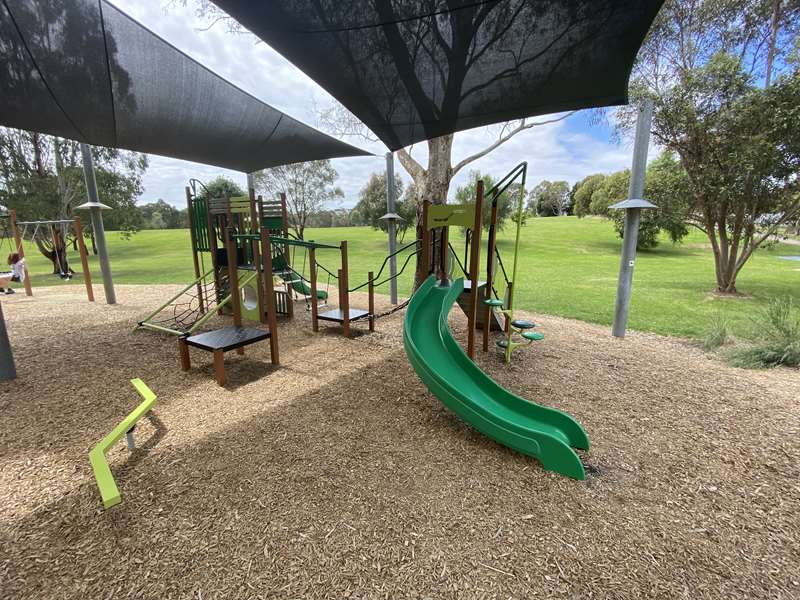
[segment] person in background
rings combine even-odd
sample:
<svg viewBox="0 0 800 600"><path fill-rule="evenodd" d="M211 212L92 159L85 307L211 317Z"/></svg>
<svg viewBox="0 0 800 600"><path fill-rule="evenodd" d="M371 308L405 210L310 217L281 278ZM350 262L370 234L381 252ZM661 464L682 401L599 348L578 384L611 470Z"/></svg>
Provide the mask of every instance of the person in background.
<svg viewBox="0 0 800 600"><path fill-rule="evenodd" d="M9 294L15 294L14 290L10 286L11 282L21 283L25 279L25 259L21 257L16 251L8 255L8 263L11 268L10 272L0 272L0 293Z"/></svg>

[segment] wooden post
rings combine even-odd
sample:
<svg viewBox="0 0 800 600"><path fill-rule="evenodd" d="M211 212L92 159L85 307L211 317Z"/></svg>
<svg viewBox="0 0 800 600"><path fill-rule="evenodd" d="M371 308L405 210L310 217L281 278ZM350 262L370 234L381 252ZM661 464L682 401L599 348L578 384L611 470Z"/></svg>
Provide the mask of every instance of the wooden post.
<svg viewBox="0 0 800 600"><path fill-rule="evenodd" d="M480 261L480 244L482 224L482 208L484 192L484 181L479 179L477 183L475 209L474 224L472 229L470 251L470 267L469 267L471 282L470 309L468 316L468 353L469 358L474 360L475 352L475 337L476 321L478 306L478 280Z"/></svg>
<svg viewBox="0 0 800 600"><path fill-rule="evenodd" d="M484 300L490 300L492 296L494 272L494 259L496 240L497 206L497 199L495 198L492 203L489 232L487 246L486 284L484 290ZM489 306L485 304L482 308L484 317L482 348L484 352L488 352L488 345L491 328L491 313L493 309Z"/></svg>
<svg viewBox="0 0 800 600"><path fill-rule="evenodd" d="M423 223L423 233L420 252L421 256L420 261L421 266L418 278L419 284L425 280L432 270L431 259L431 232L428 228L427 224L427 220L430 201L426 200L423 203L422 217Z"/></svg>
<svg viewBox="0 0 800 600"><path fill-rule="evenodd" d="M263 272L264 294L266 301L267 320L270 333L270 346L271 360L272 364L279 364L279 350L277 324L276 301L273 280L273 272L271 246L269 231L266 227L260 226L261 253Z"/></svg>
<svg viewBox="0 0 800 600"><path fill-rule="evenodd" d="M449 253L449 228L446 226L440 228L440 261L439 259L440 267L440 281L445 282L448 280L448 261L447 261Z"/></svg>
<svg viewBox="0 0 800 600"><path fill-rule="evenodd" d="M308 248L309 260L311 296L311 307L312 329L314 332L318 332L318 310L317 287L317 271L315 253L315 248Z"/></svg>
<svg viewBox="0 0 800 600"><path fill-rule="evenodd" d="M13 235L16 247L16 251L22 260L25 257L23 245L23 241L21 238L17 224L16 211L12 209L10 212L10 221L12 228ZM32 296L32 288L28 270L26 265L24 265L24 272L25 274L23 283L26 295L28 296Z"/></svg>
<svg viewBox="0 0 800 600"><path fill-rule="evenodd" d="M181 369L184 371L188 371L191 365L189 352L188 345L185 337L181 336L178 340L179 351L181 363Z"/></svg>
<svg viewBox="0 0 800 600"><path fill-rule="evenodd" d="M263 241L259 236L259 239L251 239L251 246L253 257L253 264L256 270L257 292L257 308L259 316L259 321L264 325L267 321L265 313L267 309L264 294L264 289L266 286L266 277L272 278L271 265L269 272L262 269L262 263L260 257L259 246L263 246ZM249 232L254 235L259 235L260 229L259 211L257 210L254 190L250 187L249 191L250 197L250 225ZM259 195L259 202L261 198Z"/></svg>
<svg viewBox="0 0 800 600"><path fill-rule="evenodd" d="M342 268L339 273L339 285L341 302L339 307L342 311L343 320L342 324L344 336L349 338L350 331L349 322L349 317L348 266L347 241L342 241L340 247L342 264Z"/></svg>
<svg viewBox="0 0 800 600"><path fill-rule="evenodd" d="M73 226L77 241L82 268L83 276L87 294L88 301L94 302L94 296L90 271L88 263L88 257L84 239L83 236L83 228L79 217L74 217Z"/></svg>
<svg viewBox="0 0 800 600"><path fill-rule="evenodd" d="M369 322L369 331L374 333L375 329L374 290L374 276L373 272L368 272L368 300Z"/></svg>
<svg viewBox="0 0 800 600"><path fill-rule="evenodd" d="M216 380L219 386L225 386L226 378L224 364L224 354L221 349L213 350L213 363L215 375Z"/></svg>
<svg viewBox="0 0 800 600"><path fill-rule="evenodd" d="M197 241L194 226L194 214L192 204L192 200L190 188L186 185L185 193L187 204L187 212L189 223L190 237L195 278L199 280L201 274L197 246ZM199 303L199 309L202 314L204 311L204 303L202 282L198 281L197 287L197 291Z"/></svg>

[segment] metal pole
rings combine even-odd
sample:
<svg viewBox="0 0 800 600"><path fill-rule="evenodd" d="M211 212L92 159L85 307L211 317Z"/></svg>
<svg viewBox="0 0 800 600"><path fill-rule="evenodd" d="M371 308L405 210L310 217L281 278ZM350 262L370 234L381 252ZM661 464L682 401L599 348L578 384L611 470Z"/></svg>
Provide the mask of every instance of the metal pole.
<svg viewBox="0 0 800 600"><path fill-rule="evenodd" d="M247 182L248 190L253 190L255 194L255 185L254 174L252 173L248 173L246 174L247 178Z"/></svg>
<svg viewBox="0 0 800 600"><path fill-rule="evenodd" d="M616 337L624 337L627 324L640 219L641 208L626 208L623 236L623 245L621 258L612 334ZM639 111L637 121L628 199L642 199L644 195L644 190L650 130L653 110L653 102L647 99Z"/></svg>
<svg viewBox="0 0 800 600"><path fill-rule="evenodd" d="M104 226L101 211L101 205L99 201L91 150L87 144L81 142L81 150L88 201L93 206L89 206L95 241L97 247L104 288L106 302L111 305L116 304L116 299L106 242Z"/></svg>
<svg viewBox="0 0 800 600"><path fill-rule="evenodd" d="M388 245L390 257L389 263L390 271L390 298L391 304L395 305L398 303L397 292L397 283L396 279L397 271L397 265L395 253L396 249L396 224L394 218L387 219ZM386 152L386 159L387 202L387 214L394 214L396 205L396 196L393 157L393 152Z"/></svg>
<svg viewBox="0 0 800 600"><path fill-rule="evenodd" d="M16 378L16 373L12 351L6 328L4 317L2 311L2 305L0 302L0 380L12 380Z"/></svg>

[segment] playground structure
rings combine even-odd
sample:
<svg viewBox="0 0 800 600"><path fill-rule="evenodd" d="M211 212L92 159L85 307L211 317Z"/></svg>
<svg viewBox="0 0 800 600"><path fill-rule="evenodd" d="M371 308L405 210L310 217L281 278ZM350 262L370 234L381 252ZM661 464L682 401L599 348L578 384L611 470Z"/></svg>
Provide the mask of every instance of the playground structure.
<svg viewBox="0 0 800 600"><path fill-rule="evenodd" d="M178 336L181 368L188 371L191 367L189 347L212 352L216 382L221 386L225 385L224 353L233 350L242 355L245 346L269 339L272 364L279 364L277 316L293 317L295 300L303 299L311 315L312 330L318 332L320 322L337 323L345 337L350 337L352 324L366 322L371 332L379 315L375 313L374 288L389 259L417 244L406 245L385 259L377 277L370 271L365 282L350 288L347 241L334 245L299 239L288 233L286 198L282 193L277 199L265 200L251 188L248 196L209 198L197 193L195 180L186 192L195 279L138 323L136 327ZM234 325L211 331L202 331L203 326L215 315L232 315ZM335 272L321 264L318 253L322 251L339 251L340 264ZM351 307L350 293L366 288L368 307L364 309ZM327 306L331 281L337 283L338 306ZM297 251L303 251L303 265L297 270L295 260ZM327 275L325 290L319 288L320 271ZM259 323L262 327L244 327L243 321ZM385 283L402 274L402 270L379 283ZM406 259L406 265L417 253L416 248Z"/></svg>
<svg viewBox="0 0 800 600"><path fill-rule="evenodd" d="M311 313L313 331L319 331L319 321L340 323L344 336L350 336L350 323L368 321L370 331L374 331L374 279L370 272L367 282L348 290L349 272L346 241L334 245L299 239L289 233L286 200L284 193L274 200L265 200L251 189L248 197L226 197L208 200L196 190L199 183L193 179L186 192L195 279L167 301L139 322L137 327L185 337L199 331L206 322L216 314L239 314L244 319L263 322L265 317L271 314L290 318L294 316L294 301L302 299ZM341 263L335 273L319 261L317 251L338 249ZM365 287L369 296L369 309L351 308L349 294ZM338 292L338 307L320 312L320 306L327 306L331 281L336 281ZM295 260L298 249L303 253L303 263L298 271ZM320 270L328 276L324 289L319 289ZM282 289L275 289L274 281L279 281ZM262 264L258 259L268 257L269 261ZM274 310L270 309L267 299L274 304Z"/></svg>
<svg viewBox="0 0 800 600"><path fill-rule="evenodd" d="M477 181L475 203L462 205L435 205L425 202L422 213L424 222L421 268L424 281L412 297L405 316L403 333L404 347L409 360L420 379L437 398L470 425L501 444L538 459L545 468L576 479L585 479L584 467L573 448L589 449L588 435L570 415L528 401L515 395L496 383L474 363L478 314L483 313L483 350L487 352L492 319L497 310L505 319L505 337L497 343L504 351L505 362L509 362L514 348L543 339L542 333L530 331L535 327L532 322L514 319L513 286L517 276L522 200L527 164L522 162L486 194L492 203L487 250L486 281L479 281L482 210L485 198L483 181ZM500 299L494 285L495 263L502 264L496 245L497 203L502 195L516 180L520 180L514 258L510 281L502 267L506 285L505 299ZM464 275L451 283L452 269L447 258L455 253L448 239L448 229L451 225L467 228L465 260L469 268L458 262ZM453 304L457 302L466 309L468 324L466 353L449 331L448 315ZM465 277L469 277L469 291L463 299L467 286ZM519 335L525 342L514 341L513 335Z"/></svg>
<svg viewBox="0 0 800 600"><path fill-rule="evenodd" d="M427 201L423 203L422 219L425 224L421 246L423 254L417 281L423 281L431 273L443 282L452 278L457 266L464 279L463 291L457 296L457 302L468 318L468 355L474 359L475 329L482 329L482 350L488 351L491 331L501 331L506 335L495 343L504 350L506 363L510 361L512 350L544 339L543 333L532 331L536 325L531 321L514 318L514 283L517 279L520 232L524 202L524 189L527 172L527 163L522 161L485 193L483 181L478 181L475 204L453 205L435 205ZM507 271L497 244L498 216L498 203L516 183L515 215L516 229L513 261L511 273ZM480 280L482 213L486 201L490 204L489 222L486 227L488 236L485 258L485 280ZM463 262L459 259L457 250L449 240L448 228L452 226L461 226L465 231ZM478 294L471 294L474 288Z"/></svg>
<svg viewBox="0 0 800 600"><path fill-rule="evenodd" d="M82 273L88 301L94 302L94 296L91 275L88 264L88 255L84 239L84 231L80 218L48 220L24 221L17 221L16 210L10 210L8 216L1 217L4 223L3 232L3 239L7 240L12 252L18 253L21 258L25 258L24 242L27 239L34 243L44 235L49 237L53 255L52 260L58 270L58 275L63 279L70 279L74 272L71 268L67 256L67 232L71 227L79 253ZM27 296L33 296L33 289L27 266L25 263L25 276L22 282ZM33 228L29 236L28 228Z"/></svg>

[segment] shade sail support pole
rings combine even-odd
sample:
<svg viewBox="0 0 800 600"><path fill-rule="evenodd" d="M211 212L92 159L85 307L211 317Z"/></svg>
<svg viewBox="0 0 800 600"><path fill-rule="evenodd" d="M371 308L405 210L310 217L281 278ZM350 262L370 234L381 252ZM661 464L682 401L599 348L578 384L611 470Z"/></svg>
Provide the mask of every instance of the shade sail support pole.
<svg viewBox="0 0 800 600"><path fill-rule="evenodd" d="M88 202L77 208L89 208L91 219L100 265L103 280L104 292L107 304L116 304L116 298L106 241L104 226L101 210L110 208L102 204L99 200L91 150L88 144L80 143L84 174L87 191Z"/></svg>
<svg viewBox="0 0 800 600"><path fill-rule="evenodd" d="M639 110L636 128L628 200L614 205L610 208L625 209L625 215L622 250L612 330L612 336L621 338L625 336L632 290L632 285L641 214L641 209L653 207L653 205L643 200L644 196L645 180L650 131L653 109L652 100L646 100Z"/></svg>

